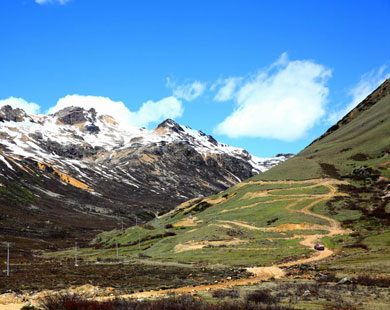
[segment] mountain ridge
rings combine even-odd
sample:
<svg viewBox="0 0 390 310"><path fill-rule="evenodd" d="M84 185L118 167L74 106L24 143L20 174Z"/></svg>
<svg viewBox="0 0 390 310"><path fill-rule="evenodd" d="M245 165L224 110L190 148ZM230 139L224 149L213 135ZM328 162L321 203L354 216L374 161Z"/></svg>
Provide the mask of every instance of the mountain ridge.
<svg viewBox="0 0 390 310"><path fill-rule="evenodd" d="M136 215L141 222L152 218L161 211L167 211L176 205L188 199L210 195L269 168L289 157L283 156L262 159L252 156L247 151L217 142L213 137L167 119L153 130L128 126L118 123L111 116L99 114L95 109L86 110L80 107L68 107L50 115L29 115L21 109L4 106L0 108L0 208L6 217L0 219L5 237L11 227L18 234L24 230L23 236L33 235L32 229L47 235L72 234L72 227L88 232L85 241L98 231L134 223ZM31 218L26 225L26 217Z"/></svg>

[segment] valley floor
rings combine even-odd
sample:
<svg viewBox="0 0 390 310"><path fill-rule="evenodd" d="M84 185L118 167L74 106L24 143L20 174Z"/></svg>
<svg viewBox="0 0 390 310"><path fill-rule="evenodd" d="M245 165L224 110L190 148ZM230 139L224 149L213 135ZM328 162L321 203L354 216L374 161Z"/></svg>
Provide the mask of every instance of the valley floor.
<svg viewBox="0 0 390 310"><path fill-rule="evenodd" d="M314 179L305 181L264 182L260 181L243 183L217 196L193 203L184 204L167 214L160 217L155 228L134 227L123 232L112 232L99 238L101 245L95 249L79 249L80 265L75 267L72 260L73 250L45 254L43 262L38 260L31 264L25 262L13 267L15 274L0 285L1 290L33 291L30 295L14 296L17 302L31 298L36 300L42 290L50 290L49 293L87 283L100 286L87 294L82 289L77 291L87 297L102 301L117 297L142 299L183 294L196 295L211 301L214 291L238 289L241 297L257 289L267 290L284 304L291 306L295 309L375 309L386 309L390 304L388 289L390 285L389 275L378 271L374 262L384 258L382 270L390 270L386 264L390 255L389 247L377 245L374 252L357 248L341 249L338 243L348 242L351 230L343 228L334 216L330 217L322 207L329 200L348 195L338 191L338 186L348 184L343 181L332 179ZM321 241L327 245L325 251L313 251L314 244ZM118 249L119 260L113 258L116 250L112 242L123 243ZM264 206L273 206L276 213L268 214ZM0 309L18 309L20 302L13 307L0 305ZM356 273L351 267L360 263L362 268ZM257 267L244 268L242 261ZM142 246L133 240L142 237ZM372 269L376 272L367 276ZM268 253L270 260L263 253ZM237 256L240 260L234 263ZM219 238L214 240L218 232ZM158 229L164 225L165 229Z"/></svg>

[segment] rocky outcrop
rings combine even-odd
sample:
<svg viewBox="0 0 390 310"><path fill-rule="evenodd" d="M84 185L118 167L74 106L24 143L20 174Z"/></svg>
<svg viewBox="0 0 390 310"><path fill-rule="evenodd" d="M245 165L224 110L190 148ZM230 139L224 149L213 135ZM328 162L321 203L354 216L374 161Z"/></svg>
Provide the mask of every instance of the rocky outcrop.
<svg viewBox="0 0 390 310"><path fill-rule="evenodd" d="M64 124L71 125L82 123L87 121L87 119L84 114L84 109L83 109L79 107L70 107L62 110L56 113L55 116L57 116L58 120Z"/></svg>
<svg viewBox="0 0 390 310"><path fill-rule="evenodd" d="M104 149L100 147L93 147L89 145L73 144L61 144L55 141L49 140L42 143L43 148L48 151L60 156L72 159L81 159L85 157L89 157L97 155L99 151L104 151Z"/></svg>
<svg viewBox="0 0 390 310"><path fill-rule="evenodd" d="M90 134L98 134L100 132L100 128L97 126L93 124L85 126L85 130Z"/></svg>
<svg viewBox="0 0 390 310"><path fill-rule="evenodd" d="M1 107L0 112L0 122L8 121L17 122L23 122L25 118L28 118L28 116L25 112L24 110L18 108L14 109L10 106L8 105L4 105L6 106Z"/></svg>

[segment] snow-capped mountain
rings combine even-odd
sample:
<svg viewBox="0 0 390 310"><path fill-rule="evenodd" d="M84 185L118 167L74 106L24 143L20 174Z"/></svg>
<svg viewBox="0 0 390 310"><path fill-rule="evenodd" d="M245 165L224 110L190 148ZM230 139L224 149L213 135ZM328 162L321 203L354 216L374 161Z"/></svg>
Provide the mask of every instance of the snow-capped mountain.
<svg viewBox="0 0 390 310"><path fill-rule="evenodd" d="M178 124L169 118L153 130L131 127L118 123L110 116L97 113L94 109L86 110L79 107L69 107L50 115L28 115L25 111L6 106L0 108L0 202L4 205L17 205L16 214L28 212L37 226L42 221L53 221L53 227L64 227L59 223L64 222L68 227L73 226L88 228L111 228L121 221L132 222L136 213L141 218L148 219L161 210L167 210L188 199L212 194L268 169L285 160L288 156L282 155L270 158L258 158L241 149L219 143L212 137L201 132ZM31 222L29 227L35 226Z"/></svg>

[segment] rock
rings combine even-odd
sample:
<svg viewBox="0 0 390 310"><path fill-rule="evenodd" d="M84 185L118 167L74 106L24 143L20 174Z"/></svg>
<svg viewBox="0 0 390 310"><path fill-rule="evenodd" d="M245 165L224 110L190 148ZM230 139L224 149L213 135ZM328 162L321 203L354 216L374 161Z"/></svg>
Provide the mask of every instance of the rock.
<svg viewBox="0 0 390 310"><path fill-rule="evenodd" d="M177 133L182 132L184 132L184 130L181 126L171 119L167 119L158 125L156 129L166 129Z"/></svg>
<svg viewBox="0 0 390 310"><path fill-rule="evenodd" d="M82 123L87 121L86 117L84 115L84 109L79 107L75 107L71 106L73 107L68 107L61 110L54 114L57 116L58 120L65 124L70 125L72 125Z"/></svg>
<svg viewBox="0 0 390 310"><path fill-rule="evenodd" d="M97 155L98 151L103 151L104 149L100 147L93 147L89 145L75 144L61 144L55 141L48 140L41 145L48 151L58 155L73 159L81 159L85 157L91 157Z"/></svg>
<svg viewBox="0 0 390 310"><path fill-rule="evenodd" d="M352 173L353 173L353 175L363 178L365 178L370 175L371 175L373 171L372 168L368 168L367 166L361 166L361 167L354 169Z"/></svg>
<svg viewBox="0 0 390 310"><path fill-rule="evenodd" d="M97 126L93 124L91 125L89 125L85 126L85 130L90 134L98 134L100 132L100 128Z"/></svg>
<svg viewBox="0 0 390 310"><path fill-rule="evenodd" d="M24 118L29 118L27 114L26 114L24 110L18 108L14 109L9 105L4 105L6 106L1 107L0 112L0 120L1 122L8 121L18 122L22 122L26 119Z"/></svg>
<svg viewBox="0 0 390 310"><path fill-rule="evenodd" d="M338 282L337 281L337 285L342 284L347 284L351 283L351 280L349 278L345 277L343 278Z"/></svg>

